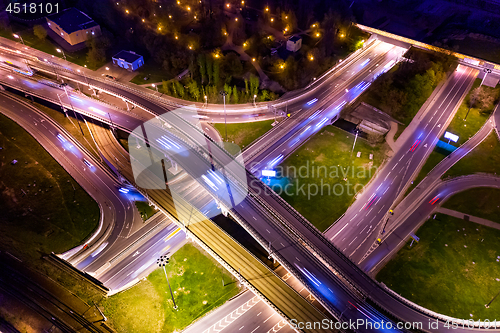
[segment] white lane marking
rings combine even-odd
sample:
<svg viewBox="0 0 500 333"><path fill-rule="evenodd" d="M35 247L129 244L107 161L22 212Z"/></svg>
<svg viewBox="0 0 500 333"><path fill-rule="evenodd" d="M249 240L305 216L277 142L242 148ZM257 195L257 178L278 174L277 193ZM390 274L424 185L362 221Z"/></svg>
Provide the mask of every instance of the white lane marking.
<svg viewBox="0 0 500 333"><path fill-rule="evenodd" d="M398 164L397 162L392 169L391 170L391 171L395 169Z"/></svg>
<svg viewBox="0 0 500 333"><path fill-rule="evenodd" d="M387 179L391 173L390 171L386 176L384 180L384 181L387 180Z"/></svg>
<svg viewBox="0 0 500 333"><path fill-rule="evenodd" d="M342 229L338 231L330 240L333 240L342 230L343 232L343 229L347 227L348 223L347 223L341 228Z"/></svg>
<svg viewBox="0 0 500 333"><path fill-rule="evenodd" d="M349 243L349 246L356 240L357 236Z"/></svg>
<svg viewBox="0 0 500 333"><path fill-rule="evenodd" d="M221 331L249 310L255 305L260 302L260 300L257 295L250 300L236 309L226 316L210 327L203 331L203 333L215 332L219 332Z"/></svg>
<svg viewBox="0 0 500 333"><path fill-rule="evenodd" d="M270 317L266 319L263 323L265 323L275 315L275 313L273 313Z"/></svg>
<svg viewBox="0 0 500 333"><path fill-rule="evenodd" d="M402 155L398 162L400 162L404 157L404 155Z"/></svg>
<svg viewBox="0 0 500 333"><path fill-rule="evenodd" d="M250 332L252 333L256 331L256 330L260 328L260 325L258 326L253 330Z"/></svg>
<svg viewBox="0 0 500 333"><path fill-rule="evenodd" d="M355 214L351 219L350 221L351 221L359 214Z"/></svg>

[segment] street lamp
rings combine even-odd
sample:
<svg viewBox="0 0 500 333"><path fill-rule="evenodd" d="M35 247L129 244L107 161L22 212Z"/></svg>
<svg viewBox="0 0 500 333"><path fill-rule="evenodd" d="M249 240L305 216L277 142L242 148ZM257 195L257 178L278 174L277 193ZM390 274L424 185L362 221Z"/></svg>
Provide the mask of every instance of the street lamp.
<svg viewBox="0 0 500 333"><path fill-rule="evenodd" d="M157 265L158 263L159 267L163 267L163 268L167 281L171 295L172 300L174 305L174 309L176 309L178 308L175 302L171 288L169 282L165 267L169 262L169 258L166 256L160 256L158 260L157 258Z"/></svg>
<svg viewBox="0 0 500 333"><path fill-rule="evenodd" d="M66 60L66 57L64 51L61 49L57 48L56 50L58 53L62 53L64 60Z"/></svg>
<svg viewBox="0 0 500 333"><path fill-rule="evenodd" d="M224 112L225 128L225 139L227 142L227 118L225 102L225 98L227 94L224 90L221 90L220 93L223 97L224 108Z"/></svg>
<svg viewBox="0 0 500 333"><path fill-rule="evenodd" d="M152 87L156 88L157 93L158 92L158 88L153 82Z"/></svg>
<svg viewBox="0 0 500 333"><path fill-rule="evenodd" d="M26 46L22 37L18 34L13 34L13 38L14 37L21 40L22 44L25 46Z"/></svg>
<svg viewBox="0 0 500 333"><path fill-rule="evenodd" d="M204 98L205 102L205 108L207 105L207 97L205 94Z"/></svg>
<svg viewBox="0 0 500 333"><path fill-rule="evenodd" d="M255 93L253 96L253 103L255 107L256 105L256 101L255 101L257 96Z"/></svg>

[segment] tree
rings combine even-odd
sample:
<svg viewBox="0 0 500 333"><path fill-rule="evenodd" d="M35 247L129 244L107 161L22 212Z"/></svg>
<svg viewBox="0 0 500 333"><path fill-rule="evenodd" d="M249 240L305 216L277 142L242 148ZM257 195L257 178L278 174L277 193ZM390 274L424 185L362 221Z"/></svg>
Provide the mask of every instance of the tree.
<svg viewBox="0 0 500 333"><path fill-rule="evenodd" d="M187 85L189 93L194 99L195 101L199 101L200 95L200 90L196 81L195 80L191 80Z"/></svg>
<svg viewBox="0 0 500 333"><path fill-rule="evenodd" d="M38 39L43 40L47 37L47 32L43 26L41 25L35 25L33 28L33 32L34 34Z"/></svg>
<svg viewBox="0 0 500 333"><path fill-rule="evenodd" d="M493 95L487 92L485 88L481 86L473 90L473 91L470 98L471 105L472 107L476 107L482 112L491 107L494 102L495 99Z"/></svg>
<svg viewBox="0 0 500 333"><path fill-rule="evenodd" d="M179 80L174 80L175 90L176 90L178 95L180 98L184 98L185 92L185 90L183 84L178 81Z"/></svg>
<svg viewBox="0 0 500 333"><path fill-rule="evenodd" d="M256 95L258 94L259 82L259 78L253 75L251 75L250 78L250 92L251 96Z"/></svg>
<svg viewBox="0 0 500 333"><path fill-rule="evenodd" d="M220 76L220 65L219 61L215 60L213 66L213 82L215 86L217 86L219 82Z"/></svg>
<svg viewBox="0 0 500 333"><path fill-rule="evenodd" d="M239 101L239 93L237 88L235 84L233 87L233 101L236 105Z"/></svg>
<svg viewBox="0 0 500 333"><path fill-rule="evenodd" d="M265 101L269 100L269 91L266 89L265 89L261 91L261 95L259 97L260 101Z"/></svg>
<svg viewBox="0 0 500 333"><path fill-rule="evenodd" d="M206 57L204 53L200 53L197 58L197 62L198 62L202 85L205 82L206 78L206 63L205 59Z"/></svg>
<svg viewBox="0 0 500 333"><path fill-rule="evenodd" d="M171 92L169 88L169 82L165 80L162 80L162 84L161 89L163 92L164 93L168 95L171 95Z"/></svg>
<svg viewBox="0 0 500 333"><path fill-rule="evenodd" d="M232 91L231 85L230 87L227 83L225 84L224 85L224 89L223 89L226 94L226 103L230 103Z"/></svg>
<svg viewBox="0 0 500 333"><path fill-rule="evenodd" d="M211 57L206 57L206 70L209 84L213 83L213 61Z"/></svg>

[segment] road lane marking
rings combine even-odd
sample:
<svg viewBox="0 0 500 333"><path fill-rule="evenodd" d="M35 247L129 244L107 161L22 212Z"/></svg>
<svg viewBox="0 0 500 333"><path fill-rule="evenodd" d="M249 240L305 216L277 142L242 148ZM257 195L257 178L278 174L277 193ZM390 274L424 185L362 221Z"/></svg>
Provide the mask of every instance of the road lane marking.
<svg viewBox="0 0 500 333"><path fill-rule="evenodd" d="M330 240L333 240L342 230L343 232L343 229L347 227L348 223L347 223L343 226L345 227L340 228L342 229L338 231Z"/></svg>

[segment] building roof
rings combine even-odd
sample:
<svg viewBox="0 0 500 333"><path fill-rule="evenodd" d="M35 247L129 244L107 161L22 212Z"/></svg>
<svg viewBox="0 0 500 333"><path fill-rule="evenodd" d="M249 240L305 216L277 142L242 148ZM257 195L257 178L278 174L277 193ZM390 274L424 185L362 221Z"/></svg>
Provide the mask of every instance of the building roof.
<svg viewBox="0 0 500 333"><path fill-rule="evenodd" d="M289 40L295 43L296 42L301 39L301 37L297 35L290 37Z"/></svg>
<svg viewBox="0 0 500 333"><path fill-rule="evenodd" d="M132 51L127 51L123 50L121 51L112 57L112 58L117 59L121 59L128 63L132 63L142 57L143 56L139 55Z"/></svg>
<svg viewBox="0 0 500 333"><path fill-rule="evenodd" d="M90 28L99 25L87 15L79 10L73 7L63 10L58 13L47 16L47 18L56 23L63 30L68 34L81 30Z"/></svg>

